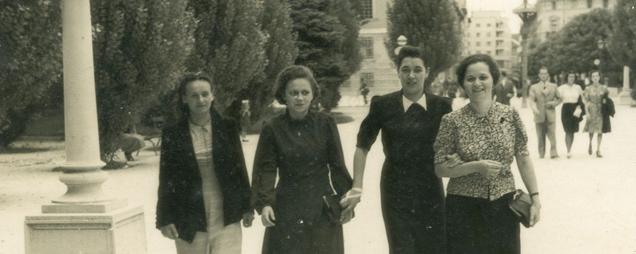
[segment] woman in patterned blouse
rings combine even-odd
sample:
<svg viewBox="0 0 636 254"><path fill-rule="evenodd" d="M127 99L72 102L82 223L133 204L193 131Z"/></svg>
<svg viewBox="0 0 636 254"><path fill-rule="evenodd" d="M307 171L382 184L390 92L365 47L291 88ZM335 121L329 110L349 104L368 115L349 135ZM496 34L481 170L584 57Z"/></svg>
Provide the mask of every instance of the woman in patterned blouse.
<svg viewBox="0 0 636 254"><path fill-rule="evenodd" d="M457 69L457 77L469 98L469 104L444 116L434 145L435 153L435 171L438 176L451 178L448 184L446 204L448 240L448 253L520 253L519 224L513 212L508 208L508 204L513 197L515 190L515 185L510 165L515 157L522 178L526 187L531 194L533 202L531 209L531 225L535 225L539 220L540 204L537 185L533 167L528 155L526 132L518 114L512 107L493 102L491 94L493 84L497 84L499 77L499 68L489 55L477 54L468 57L461 62Z"/></svg>

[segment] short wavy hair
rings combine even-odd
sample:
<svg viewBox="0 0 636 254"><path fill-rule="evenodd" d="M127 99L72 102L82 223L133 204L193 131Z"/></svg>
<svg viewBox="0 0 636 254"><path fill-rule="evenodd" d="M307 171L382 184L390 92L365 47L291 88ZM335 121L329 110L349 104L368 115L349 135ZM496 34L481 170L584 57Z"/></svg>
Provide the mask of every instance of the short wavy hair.
<svg viewBox="0 0 636 254"><path fill-rule="evenodd" d="M477 63L485 63L489 67L489 71L492 77L493 81L493 85L498 83L501 75L499 68L496 63L494 59L490 56L485 54L474 54L463 59L458 66L456 70L456 74L458 78L458 82L463 89L464 87L464 81L467 69L471 65Z"/></svg>
<svg viewBox="0 0 636 254"><path fill-rule="evenodd" d="M396 64L396 68L398 68L399 69L404 58L408 57L417 58L421 59L423 61L424 67L428 68L427 62L425 61L424 56L422 52L419 48L412 46L403 46L402 49L401 47L397 56L395 64Z"/></svg>
<svg viewBox="0 0 636 254"><path fill-rule="evenodd" d="M301 65L291 65L282 70L278 75L276 81L276 86L274 94L275 98L279 103L286 106L285 93L287 86L292 80L299 79L305 79L309 81L314 97L312 103L320 96L320 90L317 82L314 77L313 73L308 67Z"/></svg>

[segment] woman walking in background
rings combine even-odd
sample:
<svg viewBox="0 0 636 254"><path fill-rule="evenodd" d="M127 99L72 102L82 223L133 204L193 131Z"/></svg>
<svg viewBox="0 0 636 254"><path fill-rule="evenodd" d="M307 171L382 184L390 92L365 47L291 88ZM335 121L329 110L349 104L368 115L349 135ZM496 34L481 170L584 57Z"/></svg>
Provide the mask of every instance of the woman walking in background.
<svg viewBox="0 0 636 254"><path fill-rule="evenodd" d="M263 126L256 151L253 170L253 192L252 201L255 208L261 215L263 225L267 227L263 243L263 254L291 254L295 253L330 254L344 253L342 224L351 219L352 213L347 214L341 219L339 214L330 213L329 205L337 205L341 195L351 188L352 180L345 166L339 134L334 120L328 115L310 110L311 105L319 95L319 89L311 71L307 67L295 65L286 68L278 75L275 96L278 102L287 106L286 113L274 118ZM278 174L279 178L278 186L274 186Z"/></svg>
<svg viewBox="0 0 636 254"><path fill-rule="evenodd" d="M250 187L239 137L239 127L234 121L224 118L213 109L214 89L212 80L205 75L189 74L182 78L177 91L177 110L180 114L179 120L165 128L162 133L158 197L156 212L156 226L166 238L175 239L177 254L241 254L242 234L239 222L243 219L244 226L249 227L253 219L253 213L249 202L250 196Z"/></svg>
<svg viewBox="0 0 636 254"><path fill-rule="evenodd" d="M584 113L584 105L582 102L581 96L583 92L580 86L574 83L576 78L574 73L570 72L567 76L567 83L557 87L563 103L561 110L561 117L563 128L566 135L565 140L567 151L567 158L571 158L571 149L575 133L579 131L579 122L582 121Z"/></svg>
<svg viewBox="0 0 636 254"><path fill-rule="evenodd" d="M600 149L603 135L603 118L601 110L604 94L608 93L607 88L600 84L600 74L598 70L594 70L591 75L592 83L584 90L582 98L585 105L587 116L584 131L589 133L589 137L588 154L592 155L592 142L594 134L597 134L597 142L596 157L601 158L602 156Z"/></svg>
<svg viewBox="0 0 636 254"><path fill-rule="evenodd" d="M508 206L514 195L516 189L510 163L515 159L522 179L532 198L530 213L530 226L535 225L539 220L541 206L535 174L528 154L526 133L520 115L511 107L492 101L492 89L499 79L499 70L493 59L487 55L480 54L466 57L457 68L457 76L461 85L465 90L470 100L467 106L443 116L440 128L434 145L435 153L435 171L439 177L449 177L446 202L448 242L448 253L455 254L520 253L520 232L519 223L515 215Z"/></svg>

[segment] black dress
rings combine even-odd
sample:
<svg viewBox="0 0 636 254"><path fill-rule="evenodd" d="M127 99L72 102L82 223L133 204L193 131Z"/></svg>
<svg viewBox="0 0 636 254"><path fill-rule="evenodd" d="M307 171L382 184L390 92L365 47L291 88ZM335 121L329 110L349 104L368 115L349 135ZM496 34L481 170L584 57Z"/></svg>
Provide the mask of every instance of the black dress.
<svg viewBox="0 0 636 254"><path fill-rule="evenodd" d="M402 91L374 97L371 102L369 113L362 123L357 138L357 147L368 151L375 141L380 130L382 130L382 141L385 157L381 179L381 193L382 209L389 246L390 253L445 253L444 193L441 179L434 174L434 158L433 144L439 128L442 116L452 110L450 100L426 93L426 109L413 104L405 113L402 101Z"/></svg>
<svg viewBox="0 0 636 254"><path fill-rule="evenodd" d="M577 103L563 103L561 111L561 115L562 125L566 133L574 133L579 131L579 124L583 119L584 114L585 116L585 107L580 96L579 97ZM573 114L578 106L582 111L581 116L577 117L573 115Z"/></svg>
<svg viewBox="0 0 636 254"><path fill-rule="evenodd" d="M352 187L352 179L345 165L338 131L334 120L326 114L309 112L303 120L293 120L288 113L276 117L264 125L259 140L254 162L252 203L259 214L264 206L272 206L276 219L274 227L267 227L263 244L263 253L322 253L336 254L344 252L342 225L328 222L324 210L322 196L335 192L340 196ZM279 179L278 186L274 186L278 172Z"/></svg>

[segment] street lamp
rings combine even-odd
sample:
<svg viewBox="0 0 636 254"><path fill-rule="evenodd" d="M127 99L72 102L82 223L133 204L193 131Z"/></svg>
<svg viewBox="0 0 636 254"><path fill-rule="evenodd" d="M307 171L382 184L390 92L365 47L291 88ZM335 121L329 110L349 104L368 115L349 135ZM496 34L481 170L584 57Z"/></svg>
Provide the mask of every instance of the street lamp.
<svg viewBox="0 0 636 254"><path fill-rule="evenodd" d="M406 37L404 35L400 35L397 39L397 45L399 46L394 49L394 54L397 56L399 53L402 47L406 45L408 41Z"/></svg>
<svg viewBox="0 0 636 254"><path fill-rule="evenodd" d="M522 95L523 93L522 106L523 108L527 107L528 87L529 86L528 81L527 73L528 63L527 53L528 49L528 36L530 29L536 18L537 13L534 7L528 5L527 0L523 0L523 5L513 10L519 16L522 21L521 31L520 31L522 40L521 43L522 50L521 53L522 68L520 81L522 85Z"/></svg>

